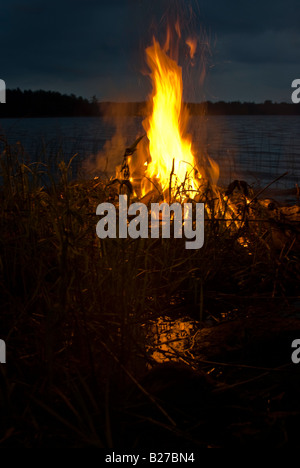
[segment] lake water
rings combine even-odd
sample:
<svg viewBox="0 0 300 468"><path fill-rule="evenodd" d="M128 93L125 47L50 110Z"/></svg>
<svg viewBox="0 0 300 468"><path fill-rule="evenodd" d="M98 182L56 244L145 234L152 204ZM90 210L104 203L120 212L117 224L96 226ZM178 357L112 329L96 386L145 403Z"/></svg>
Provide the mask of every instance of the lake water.
<svg viewBox="0 0 300 468"><path fill-rule="evenodd" d="M220 182L226 185L236 178L246 180L250 185L259 186L264 186L288 170L288 175L275 184L273 188L282 189L291 188L299 184L300 164L300 116L207 116L204 121L195 116L190 118L189 132L192 136L193 145L198 150L203 149L220 165ZM105 146L109 145L113 164L117 162L121 163L125 147L132 144L138 136L143 135L142 119L138 117L119 118L117 124L102 117L75 117L73 118L44 118L0 119L0 133L5 135L11 145L19 141L24 148L26 158L30 161L45 160L55 161L63 158L67 160L76 153L77 168L81 167L83 161L102 152ZM116 131L116 127L122 129L123 139L112 139Z"/></svg>

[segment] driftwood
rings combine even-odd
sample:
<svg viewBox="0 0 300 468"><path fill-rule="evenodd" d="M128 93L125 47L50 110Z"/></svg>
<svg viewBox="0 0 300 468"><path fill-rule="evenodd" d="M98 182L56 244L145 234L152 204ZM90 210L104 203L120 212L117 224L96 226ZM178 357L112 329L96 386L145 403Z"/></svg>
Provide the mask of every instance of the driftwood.
<svg viewBox="0 0 300 468"><path fill-rule="evenodd" d="M297 251L300 247L300 206L295 205L291 206L281 206L276 201L267 199L260 202L260 205L265 208L265 212L272 240L275 248L281 250L285 247L289 247Z"/></svg>

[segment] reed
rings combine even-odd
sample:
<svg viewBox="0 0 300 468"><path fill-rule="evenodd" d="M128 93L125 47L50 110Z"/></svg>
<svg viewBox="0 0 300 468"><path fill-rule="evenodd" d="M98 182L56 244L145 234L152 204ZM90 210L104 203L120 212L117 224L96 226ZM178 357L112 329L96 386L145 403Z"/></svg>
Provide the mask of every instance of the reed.
<svg viewBox="0 0 300 468"><path fill-rule="evenodd" d="M1 339L5 340L7 348L7 364L1 366L0 383L0 445L7 447L117 447L127 432L126 401L128 389L139 386L140 377L153 362L147 353L145 342L145 324L164 314L175 315L180 311L201 323L210 315L222 317L213 298L215 292L242 297L255 291L268 296L287 296L296 294L291 278L299 274L299 265L292 249L278 253L269 240L267 231L257 224L255 229L243 224L243 231L251 240L247 248L242 246L224 223L214 217L206 218L204 247L195 251L186 251L183 239L99 239L96 235L96 207L101 202L115 199L119 189L99 179L81 180L70 177L72 162L58 164L59 179L54 178L48 164L25 164L21 145L11 146L1 139L1 188L0 255ZM178 437L182 437L182 431L172 427ZM171 424L167 417L163 424ZM154 401L157 410L160 404Z"/></svg>

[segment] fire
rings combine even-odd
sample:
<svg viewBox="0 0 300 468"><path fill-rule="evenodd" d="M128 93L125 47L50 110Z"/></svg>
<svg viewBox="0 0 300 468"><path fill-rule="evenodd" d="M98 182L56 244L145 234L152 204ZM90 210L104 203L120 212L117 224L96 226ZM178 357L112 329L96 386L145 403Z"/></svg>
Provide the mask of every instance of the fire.
<svg viewBox="0 0 300 468"><path fill-rule="evenodd" d="M188 120L188 111L182 100L183 84L181 67L162 50L158 42L154 38L153 45L146 49L147 62L150 68L153 88L152 97L152 114L143 121L143 125L149 140L149 146L150 160L147 164L143 186L143 194L153 188L150 181L157 181L167 198L166 190L169 189L168 193L177 198L183 194L193 196L198 189L201 176L196 169L197 164L193 153L191 139L185 133Z"/></svg>
<svg viewBox="0 0 300 468"><path fill-rule="evenodd" d="M219 165L205 153L198 154L192 146L191 137L186 133L189 116L188 109L183 100L183 88L182 69L172 56L172 34L168 29L164 49L154 38L152 46L146 48L146 59L151 72L152 92L149 102L149 114L142 123L147 135L147 140L140 136L132 146L126 149L122 165L116 168L116 177L112 183L121 179L120 194L122 187L137 198L146 197L149 203L153 198L155 203L159 201L185 203L186 198L191 198L197 203L205 203L205 213L208 218L222 221L222 229L229 229L238 232L244 224L246 215L251 201L245 196L241 198L241 203L235 204L225 192L217 186L219 175ZM197 41L189 38L184 42L189 48L189 54L192 61L195 57L197 46ZM176 21L174 28L178 40L182 38L179 27L179 21ZM243 238L240 244L246 246L246 242Z"/></svg>
<svg viewBox="0 0 300 468"><path fill-rule="evenodd" d="M183 202L187 198L198 199L209 190L218 199L217 183L219 176L219 165L205 153L196 152L192 144L191 136L187 134L187 126L189 119L188 107L183 101L183 86L182 69L176 60L180 50L179 43L182 39L178 18L172 29L168 28L163 48L154 37L152 45L146 49L146 60L149 67L152 84L152 93L148 102L148 116L141 122L148 137L136 146L143 137L139 137L132 147L126 149L122 165L116 168L117 179L129 179L134 195L139 198L149 194L150 198L155 192L159 195L159 199L168 202L176 201ZM190 63L193 67L198 41L190 37L185 40L185 46L189 48Z"/></svg>
<svg viewBox="0 0 300 468"><path fill-rule="evenodd" d="M186 43L188 46L190 51L190 55L191 59L193 59L195 55L197 47L197 42L196 40L192 38L188 38L186 41Z"/></svg>

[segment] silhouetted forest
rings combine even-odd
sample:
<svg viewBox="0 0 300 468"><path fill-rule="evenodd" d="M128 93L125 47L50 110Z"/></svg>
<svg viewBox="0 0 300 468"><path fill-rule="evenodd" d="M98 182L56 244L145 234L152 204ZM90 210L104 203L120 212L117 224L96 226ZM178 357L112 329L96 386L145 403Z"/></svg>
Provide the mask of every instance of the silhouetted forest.
<svg viewBox="0 0 300 468"><path fill-rule="evenodd" d="M188 106L191 115L196 115L200 113L202 107L202 112L204 112L208 115L300 115L300 104L288 103L284 102L280 103L273 102L267 99L264 103L244 102L237 101L231 102L227 102L221 101L214 103L208 101L202 104L189 103Z"/></svg>
<svg viewBox="0 0 300 468"><path fill-rule="evenodd" d="M90 100L75 96L74 94L68 95L59 93L59 92L39 90L35 91L27 90L22 91L19 89L6 90L6 103L0 106L0 117L48 117L71 116L95 116L99 115L99 107L95 97Z"/></svg>
<svg viewBox="0 0 300 468"><path fill-rule="evenodd" d="M97 116L110 114L115 115L145 115L146 103L142 102L116 103L117 102L98 102L95 96L89 100L85 98L78 97L73 94L68 95L57 92L40 90L36 91L27 90L21 91L20 88L6 91L6 104L0 106L0 118L9 117L57 117L80 116ZM191 115L200 115L204 114L209 115L300 115L300 104L286 103L278 103L267 100L263 103L245 102L236 101L232 102L219 101L219 102L188 103L188 107Z"/></svg>

